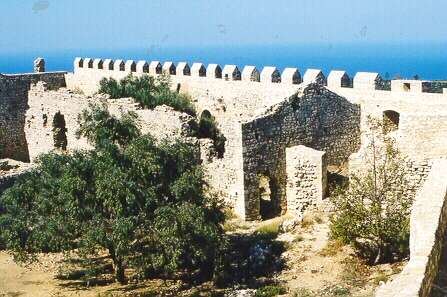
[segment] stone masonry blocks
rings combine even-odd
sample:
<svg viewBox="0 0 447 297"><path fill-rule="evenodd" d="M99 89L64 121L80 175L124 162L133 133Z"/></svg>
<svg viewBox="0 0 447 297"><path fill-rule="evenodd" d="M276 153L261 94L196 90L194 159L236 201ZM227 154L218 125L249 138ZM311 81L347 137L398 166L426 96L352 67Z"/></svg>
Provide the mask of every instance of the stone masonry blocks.
<svg viewBox="0 0 447 297"><path fill-rule="evenodd" d="M268 67L264 67L261 73L260 77L260 81L263 82L277 83L281 82L281 75L279 71L278 71L276 67L266 66Z"/></svg>
<svg viewBox="0 0 447 297"><path fill-rule="evenodd" d="M146 61L142 60L138 61L138 62L136 66L136 72L141 74L142 73L149 73L149 65Z"/></svg>
<svg viewBox="0 0 447 297"><path fill-rule="evenodd" d="M205 77L206 75L206 70L205 66L201 63L193 63L192 67L191 68L191 76L196 77Z"/></svg>
<svg viewBox="0 0 447 297"><path fill-rule="evenodd" d="M282 83L293 84L299 84L302 82L302 78L300 73L298 69L296 68L285 68L281 76L281 81Z"/></svg>
<svg viewBox="0 0 447 297"><path fill-rule="evenodd" d="M319 151L300 145L295 147L286 148L287 191L286 189L287 203L287 212L299 216L303 214L304 210L310 206L315 206L321 203L324 198L327 191L327 162L325 152Z"/></svg>
<svg viewBox="0 0 447 297"><path fill-rule="evenodd" d="M215 64L209 64L206 70L206 76L209 78L214 78L221 79L222 77L222 70L220 66L221 65Z"/></svg>
<svg viewBox="0 0 447 297"><path fill-rule="evenodd" d="M250 66L245 66L241 74L241 80L244 81L250 81L259 82L260 80L260 74L258 70L257 70L255 66L252 66L248 65Z"/></svg>

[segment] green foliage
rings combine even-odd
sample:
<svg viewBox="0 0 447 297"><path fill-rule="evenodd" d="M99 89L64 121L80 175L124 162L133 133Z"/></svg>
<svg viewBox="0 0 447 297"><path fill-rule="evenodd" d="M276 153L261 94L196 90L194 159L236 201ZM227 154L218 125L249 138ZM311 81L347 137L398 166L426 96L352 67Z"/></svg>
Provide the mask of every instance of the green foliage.
<svg viewBox="0 0 447 297"><path fill-rule="evenodd" d="M189 96L185 94L181 94L171 91L170 86L169 76L161 75L160 77L156 78L146 75L139 77L135 77L130 75L119 81L119 82L112 78L105 78L100 81L99 93L109 94L112 99L128 97L131 97L143 107L151 109L164 104L170 106L175 110L187 113L194 116L195 114L195 110L193 105Z"/></svg>
<svg viewBox="0 0 447 297"><path fill-rule="evenodd" d="M352 173L348 187L338 189L334 196L333 201L335 208L335 214L331 220L331 236L350 244L364 257L374 264L397 260L407 256L409 252L409 217L414 193L410 185L407 163L395 147L393 140L382 134L383 128L379 123L370 122L372 130L371 141L369 147L369 155L365 157L367 167L365 172Z"/></svg>
<svg viewBox="0 0 447 297"><path fill-rule="evenodd" d="M133 112L128 112L121 115L121 118L118 118L110 114L110 113L104 105L89 104L89 109L83 110L78 116L78 122L80 127L76 133L77 137L85 136L90 143L95 144L96 148L104 147L110 144L115 144L121 146L126 146L141 135L139 128L136 122L137 118L137 114Z"/></svg>
<svg viewBox="0 0 447 297"><path fill-rule="evenodd" d="M256 290L255 297L272 297L280 295L287 293L286 289L283 287L279 285L267 285L269 286L265 286Z"/></svg>
<svg viewBox="0 0 447 297"><path fill-rule="evenodd" d="M295 297L316 297L317 295L310 290L305 288L300 288L296 290L295 290L292 296Z"/></svg>
<svg viewBox="0 0 447 297"><path fill-rule="evenodd" d="M65 151L67 147L67 139L66 132L67 132L65 119L64 114L63 116L59 110L54 116L53 121L53 127L52 129L53 133L54 147L61 150Z"/></svg>
<svg viewBox="0 0 447 297"><path fill-rule="evenodd" d="M125 268L131 268L143 277L157 273L167 275L182 271L186 273L195 272L210 275L221 244L223 214L218 200L206 194L206 186L197 147L179 140L159 144L149 135L140 136L132 114L124 114L121 119L111 116L105 108L91 105L90 110L83 112L80 118L82 125L78 134L87 137L97 148L92 151L75 152L69 156L52 153L40 156L36 167L19 178L15 185L1 196L0 204L4 211L0 214L0 236L18 261L32 261L37 252L64 251L75 250L83 260L106 251L112 260L116 281L125 282Z"/></svg>
<svg viewBox="0 0 447 297"><path fill-rule="evenodd" d="M217 153L219 158L222 158L225 152L225 145L226 139L225 137L218 128L214 116L208 111L206 110L202 112L200 119L199 124L195 126L193 124L192 128L193 132L193 136L200 138L208 138L213 140L213 145Z"/></svg>

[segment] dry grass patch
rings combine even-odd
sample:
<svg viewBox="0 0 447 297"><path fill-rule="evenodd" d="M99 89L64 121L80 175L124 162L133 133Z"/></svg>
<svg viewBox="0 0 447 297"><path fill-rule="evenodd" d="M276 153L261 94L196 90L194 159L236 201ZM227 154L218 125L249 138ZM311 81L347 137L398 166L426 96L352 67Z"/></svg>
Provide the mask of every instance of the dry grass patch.
<svg viewBox="0 0 447 297"><path fill-rule="evenodd" d="M332 241L328 241L328 242L324 248L320 251L317 253L321 256L326 257L331 257L335 256L340 252L342 251L344 244L342 241L338 240L330 240Z"/></svg>
<svg viewBox="0 0 447 297"><path fill-rule="evenodd" d="M363 261L356 257L352 256L347 258L343 261L343 271L341 277L342 281L348 285L354 287L361 288L365 286L368 282L372 273L372 268Z"/></svg>
<svg viewBox="0 0 447 297"><path fill-rule="evenodd" d="M279 234L279 229L282 223L287 220L291 218L291 216L287 215L286 216L278 217L264 222L256 229L256 233L263 235L265 235L275 237Z"/></svg>

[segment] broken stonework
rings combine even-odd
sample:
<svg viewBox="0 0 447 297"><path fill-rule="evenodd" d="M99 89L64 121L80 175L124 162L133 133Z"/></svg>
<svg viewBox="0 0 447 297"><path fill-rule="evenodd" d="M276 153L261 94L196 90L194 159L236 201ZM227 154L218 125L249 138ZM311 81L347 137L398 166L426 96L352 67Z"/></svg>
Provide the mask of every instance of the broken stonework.
<svg viewBox="0 0 447 297"><path fill-rule="evenodd" d="M34 62L34 72L38 73L45 72L45 60L42 58L37 58Z"/></svg>

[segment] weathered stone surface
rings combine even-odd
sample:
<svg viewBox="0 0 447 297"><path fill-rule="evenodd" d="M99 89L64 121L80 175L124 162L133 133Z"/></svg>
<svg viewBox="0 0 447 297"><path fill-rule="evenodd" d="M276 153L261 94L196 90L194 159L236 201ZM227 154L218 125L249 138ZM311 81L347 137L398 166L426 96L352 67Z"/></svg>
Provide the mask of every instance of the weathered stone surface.
<svg viewBox="0 0 447 297"><path fill-rule="evenodd" d="M236 65L225 65L223 70L222 72L222 76L224 80L229 81L241 80L241 73Z"/></svg>
<svg viewBox="0 0 447 297"><path fill-rule="evenodd" d="M46 88L55 89L65 86L64 72L42 73L18 75L0 75L0 158L10 158L22 161L29 161L29 155L28 146L24 130L26 123L25 114L28 108L28 92L32 84L42 81L46 83Z"/></svg>
<svg viewBox="0 0 447 297"><path fill-rule="evenodd" d="M275 67L267 66L269 67L264 67L261 73L260 77L260 81L263 82L273 83L277 83L281 82L281 75L277 68Z"/></svg>
<svg viewBox="0 0 447 297"><path fill-rule="evenodd" d="M210 64L207 69L207 77L192 77L171 75L172 86L181 85L181 91L189 93L192 97L199 112L207 109L216 117L219 127L223 132L227 139L225 154L223 159L214 158L206 166L210 173L211 184L216 189L233 205L240 216L246 218L246 202L244 194L244 183L242 163L242 138L241 123L253 119L258 112L284 100L297 91L301 87L283 82L279 84L267 83L258 84L242 81L226 81L222 79L216 79L219 68L217 64ZM362 109L361 116L361 131L367 131L366 120L368 116L376 117L381 121L383 112L387 110L395 110L401 114L398 130L394 132L396 136L396 140L401 151L416 160L413 173L415 186L421 183L427 174L429 169L425 164L427 159L447 156L447 124L447 113L442 112L446 103L443 94L393 92L348 88L337 88L336 93L353 104L360 104ZM73 89L80 88L87 94L93 94L97 90L99 80L106 75L118 79L123 78L125 74L114 72L103 73L80 68L73 74L66 75L68 85ZM353 154L349 161L350 167L356 167L362 164L362 154ZM368 133L362 133L362 148L368 145L367 137ZM344 142L349 146L344 149L341 145L339 150L350 150L349 142Z"/></svg>
<svg viewBox="0 0 447 297"><path fill-rule="evenodd" d="M400 92L412 92L417 93L428 92L432 91L432 84L430 81L414 80L392 80L391 83L391 91Z"/></svg>
<svg viewBox="0 0 447 297"><path fill-rule="evenodd" d="M141 73L149 73L149 65L146 61L142 60L140 60L136 65L136 72Z"/></svg>
<svg viewBox="0 0 447 297"><path fill-rule="evenodd" d="M179 62L176 69L177 75L182 76L191 76L190 67L187 62Z"/></svg>
<svg viewBox="0 0 447 297"><path fill-rule="evenodd" d="M329 90L323 86L326 82L323 74L319 70L306 72L303 85L296 86L296 72L290 70L290 75L281 77L282 83L239 81L241 74L235 65L226 65L223 80L221 68L216 64L209 64L204 78L202 66L194 76L175 75L176 69L172 63L167 63L165 69L170 73L173 87L181 86L180 91L191 94L198 112L209 111L216 119L219 128L227 139L223 159L214 155L211 140L199 140L204 167L211 187L223 196L241 217L251 220L259 218L260 185L259 176L268 177L273 208L279 213L294 209L298 220L302 209L318 200L324 190L324 166L349 166L350 171L361 168L365 161L365 151L369 143L370 132L366 123L369 116L384 121L385 112L394 112L399 115L395 130L390 133L401 152L407 156L413 190L426 182L419 197L426 197L423 203L415 203L412 216L411 260L408 266L394 284L401 289L396 296L409 296L418 290L420 295L426 297L438 272L440 254L447 259L447 250L443 238L446 226L442 190L446 178L439 168L434 166L429 177L432 159L447 158L447 118L445 94L426 93L442 90L443 83L431 82L432 90L422 81L391 81L393 91L383 91L381 78L375 74L358 75L353 88L343 87L345 75L335 72L334 81L329 76ZM89 147L85 140L73 138L77 127L76 118L79 111L91 101L98 102L106 98L94 94L98 89L99 81L106 76L120 80L128 74L123 60L104 60L101 70L99 60L77 58L74 63L74 73L45 73L8 76L0 75L0 157L10 157L27 161L39 153L51 150L53 145L50 125L52 117L58 111L64 114L67 124L68 150ZM159 139L166 137L187 137L191 116L177 112L163 105L151 111L142 110L130 99L109 100L108 104L114 114L126 109L137 112L143 131L152 133ZM320 155L306 154L293 156L294 149L300 145L318 151ZM154 61L149 65L149 75L159 75L162 70L161 63ZM144 75L145 63L135 75Z"/></svg>
<svg viewBox="0 0 447 297"><path fill-rule="evenodd" d="M300 73L298 69L296 68L285 68L281 76L281 81L282 83L293 84L298 84L302 82L302 78Z"/></svg>
<svg viewBox="0 0 447 297"><path fill-rule="evenodd" d="M176 75L176 68L173 62L169 61L168 61L164 63L162 67L162 71L170 75Z"/></svg>
<svg viewBox="0 0 447 297"><path fill-rule="evenodd" d="M259 82L260 80L260 74L258 70L257 70L255 66L245 66L243 69L241 76L241 80L244 81L252 81Z"/></svg>
<svg viewBox="0 0 447 297"><path fill-rule="evenodd" d="M357 72L353 80L353 87L357 89L372 90L379 90L383 89L383 80L378 73L362 72Z"/></svg>
<svg viewBox="0 0 447 297"><path fill-rule="evenodd" d="M149 66L149 73L150 75L154 75L161 74L163 69L163 68L160 62L158 61L151 61L150 65Z"/></svg>
<svg viewBox="0 0 447 297"><path fill-rule="evenodd" d="M34 72L37 73L45 72L45 60L42 58L37 58L34 62Z"/></svg>
<svg viewBox="0 0 447 297"><path fill-rule="evenodd" d="M200 77L205 77L206 75L206 70L205 66L201 63L193 63L192 67L191 68L191 76Z"/></svg>
<svg viewBox="0 0 447 297"><path fill-rule="evenodd" d="M93 64L93 68L96 69L103 69L103 67L104 61L101 59L94 59Z"/></svg>
<svg viewBox="0 0 447 297"><path fill-rule="evenodd" d="M316 206L321 203L325 196L327 191L327 165L325 152L319 151L299 145L294 147L286 148L286 161L287 183L286 195L287 199L287 212L298 216L302 214L307 207L312 206Z"/></svg>
<svg viewBox="0 0 447 297"><path fill-rule="evenodd" d="M322 85L326 85L326 80L325 76L321 70L317 69L308 69L305 73L303 77L303 82L304 84L315 83Z"/></svg>
<svg viewBox="0 0 447 297"><path fill-rule="evenodd" d="M351 85L351 81L348 75L345 71L331 71L327 79L327 84L329 88L333 88L350 87Z"/></svg>
<svg viewBox="0 0 447 297"><path fill-rule="evenodd" d="M259 175L267 176L271 181L271 187L276 188L272 196L273 206L278 214L285 213L287 209L286 188L287 173L286 168L286 148L301 145L326 152L328 165L339 165L348 160L349 156L360 148L360 106L351 103L345 98L341 97L318 84L314 83L304 86L294 95L284 101L269 108L249 121L242 124L242 134L245 206L245 218L252 220L260 218L260 202Z"/></svg>
<svg viewBox="0 0 447 297"><path fill-rule="evenodd" d="M221 67L217 64L209 64L206 71L206 77L211 78L222 78L222 71Z"/></svg>

